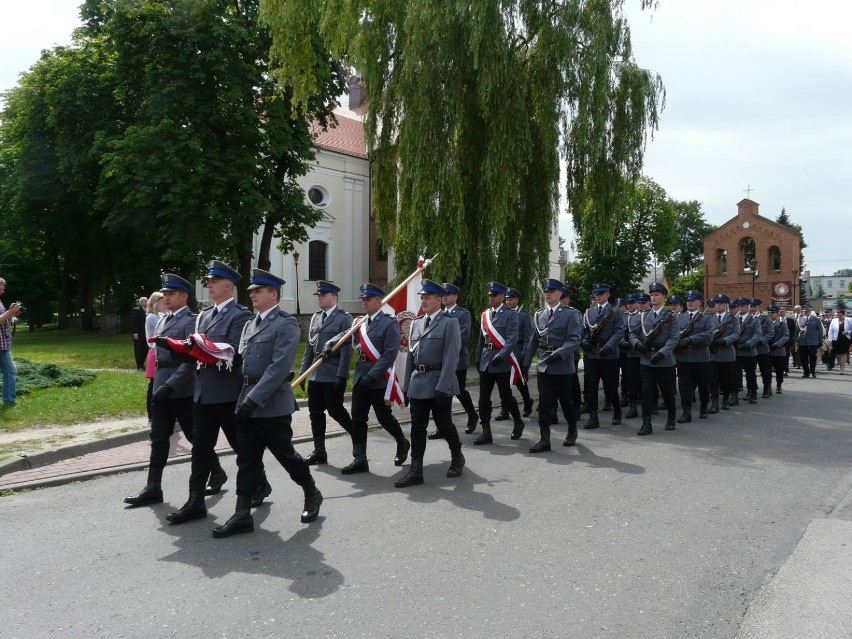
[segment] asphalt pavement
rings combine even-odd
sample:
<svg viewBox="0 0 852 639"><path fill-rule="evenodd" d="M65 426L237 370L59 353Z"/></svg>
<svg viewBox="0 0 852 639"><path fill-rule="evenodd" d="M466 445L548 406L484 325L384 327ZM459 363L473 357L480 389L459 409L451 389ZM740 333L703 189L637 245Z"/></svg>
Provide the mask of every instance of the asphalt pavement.
<svg viewBox="0 0 852 639"><path fill-rule="evenodd" d="M272 458L266 459L274 494L254 513L256 532L215 541L209 531L229 518L235 504L233 455L222 459L231 478L222 494L208 498L209 518L172 527L164 517L185 501L189 465L172 463L164 474L165 504L125 510L121 499L144 485L145 473L136 471L0 497L5 557L0 568L0 636L12 638L50 637L490 637L699 637L752 638L852 637L852 609L848 604L852 573L851 377L831 373L806 381L792 370L783 394L665 431L658 415L653 436L637 438L638 420L581 433L577 447L563 448L564 421L554 428L554 451L538 456L527 452L538 436L533 416L521 441L509 440L510 423L496 424L494 445L474 448L472 435L462 435L467 464L461 479L445 478L450 456L444 441L429 442L425 462L426 484L398 491L392 481L406 470L393 467L394 441L381 430L370 433L370 474L341 476L338 470L352 458L348 437L329 440L330 463L313 471L325 498L319 520L300 525L301 492ZM306 455L312 446L302 442L297 448Z"/></svg>

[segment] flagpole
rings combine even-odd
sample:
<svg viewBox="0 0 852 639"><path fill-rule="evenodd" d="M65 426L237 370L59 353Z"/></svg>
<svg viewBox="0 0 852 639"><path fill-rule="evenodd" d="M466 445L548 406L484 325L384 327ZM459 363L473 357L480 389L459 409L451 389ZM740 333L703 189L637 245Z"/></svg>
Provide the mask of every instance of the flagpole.
<svg viewBox="0 0 852 639"><path fill-rule="evenodd" d="M389 303L389 301L405 288L416 276L424 271L434 260L439 254L435 254L432 258L424 260L423 265L419 267L402 282L382 299L382 306ZM340 348L349 340L360 327L367 317L363 315L334 345L332 349L332 354ZM291 387L295 389L299 385L315 370L325 361L319 357L307 370L291 383Z"/></svg>

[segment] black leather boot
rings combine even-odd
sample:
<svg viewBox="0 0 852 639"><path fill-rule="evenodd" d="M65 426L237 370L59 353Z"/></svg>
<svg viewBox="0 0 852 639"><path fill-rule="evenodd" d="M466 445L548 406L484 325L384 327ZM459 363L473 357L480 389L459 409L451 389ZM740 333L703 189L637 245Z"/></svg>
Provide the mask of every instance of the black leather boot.
<svg viewBox="0 0 852 639"><path fill-rule="evenodd" d="M251 504L251 508L256 508L263 504L265 498L271 494L272 488L267 479L265 471L262 471L260 477L255 493L252 495Z"/></svg>
<svg viewBox="0 0 852 639"><path fill-rule="evenodd" d="M214 495L219 493L222 487L227 481L228 477L221 465L219 461L218 455L214 455L214 460L210 475L205 492L206 495Z"/></svg>
<svg viewBox="0 0 852 639"><path fill-rule="evenodd" d="M625 414L625 418L634 418L638 417L637 402L629 402L629 407L627 413Z"/></svg>
<svg viewBox="0 0 852 639"><path fill-rule="evenodd" d="M394 459L394 466L402 466L407 460L411 444L404 436L397 440L397 447Z"/></svg>
<svg viewBox="0 0 852 639"><path fill-rule="evenodd" d="M620 400L620 404L621 408L628 407L629 403L629 399L627 395L626 394L622 394Z"/></svg>
<svg viewBox="0 0 852 639"><path fill-rule="evenodd" d="M457 478L462 474L462 470L465 465L465 458L461 451L461 445L459 445L455 450L451 450L451 463L446 475L449 478Z"/></svg>
<svg viewBox="0 0 852 639"><path fill-rule="evenodd" d="M473 441L474 445L482 445L491 444L493 440L490 425L491 424L487 422L482 422L482 428L483 432Z"/></svg>
<svg viewBox="0 0 852 639"><path fill-rule="evenodd" d="M611 421L612 425L620 425L622 422L622 412L620 404L615 404L614 409L613 416Z"/></svg>
<svg viewBox="0 0 852 639"><path fill-rule="evenodd" d="M464 432L468 434L475 432L479 419L477 412L472 412L468 414L468 422Z"/></svg>
<svg viewBox="0 0 852 639"><path fill-rule="evenodd" d="M541 453L551 450L550 435L550 426L540 426L541 440L530 448L530 453Z"/></svg>
<svg viewBox="0 0 852 639"><path fill-rule="evenodd" d="M724 410L729 410L729 396L726 392L722 397L722 402L721 409Z"/></svg>
<svg viewBox="0 0 852 639"><path fill-rule="evenodd" d="M777 385L775 393L779 395L782 394L782 389L781 385Z"/></svg>
<svg viewBox="0 0 852 639"><path fill-rule="evenodd" d="M736 391L731 394L731 397L729 401L729 406L734 407L739 405L739 391Z"/></svg>
<svg viewBox="0 0 852 639"><path fill-rule="evenodd" d="M706 402L700 402L699 413L699 418L702 419L706 419L708 416L708 406Z"/></svg>
<svg viewBox="0 0 852 639"><path fill-rule="evenodd" d="M691 405L684 404L682 414L677 420L678 423L688 423L692 421Z"/></svg>
<svg viewBox="0 0 852 639"><path fill-rule="evenodd" d="M516 440L520 439L523 433L525 426L525 422L521 419L516 419L514 422L514 427L510 437L512 440Z"/></svg>
<svg viewBox="0 0 852 639"><path fill-rule="evenodd" d="M163 470L162 468L154 469L149 467L148 474L148 480L146 486L136 495L125 497L124 502L134 507L145 505L163 503L163 495L161 487L161 481Z"/></svg>
<svg viewBox="0 0 852 639"><path fill-rule="evenodd" d="M309 523L317 519L320 511L320 507L323 500L323 496L317 488L313 478L311 477L308 483L302 486L304 493L304 504L302 513L300 519L302 523Z"/></svg>
<svg viewBox="0 0 852 639"><path fill-rule="evenodd" d="M254 524L253 519L250 513L251 499L251 495L238 495L235 512L224 525L214 528L211 535L215 538L224 538L229 537L235 534L253 532L254 530Z"/></svg>
<svg viewBox="0 0 852 639"><path fill-rule="evenodd" d="M506 408L502 407L500 411L496 417L495 416L494 421L507 421L509 418L509 414Z"/></svg>
<svg viewBox="0 0 852 639"><path fill-rule="evenodd" d="M576 422L569 424L569 429L567 434L563 442L563 446L572 446L576 443L578 435L578 431Z"/></svg>
<svg viewBox="0 0 852 639"><path fill-rule="evenodd" d="M597 411L589 411L589 415L588 419L584 425L584 429L596 429L600 427Z"/></svg>
<svg viewBox="0 0 852 639"><path fill-rule="evenodd" d="M644 436L652 434L653 430L650 417L646 417L642 416L642 425L637 432L637 435Z"/></svg>
<svg viewBox="0 0 852 639"><path fill-rule="evenodd" d="M676 429L676 420L674 414L670 414L665 425L665 430L669 431ZM691 420L691 414L690 417Z"/></svg>
<svg viewBox="0 0 852 639"><path fill-rule="evenodd" d="M531 414L534 406L534 402L532 398L526 398L524 400L523 417L529 417Z"/></svg>
<svg viewBox="0 0 852 639"><path fill-rule="evenodd" d="M430 440L439 440L444 438L443 434L436 428L434 430L427 435L427 439Z"/></svg>
<svg viewBox="0 0 852 639"><path fill-rule="evenodd" d="M402 488L415 485L419 485L424 483L423 470L423 459L412 459L409 469L406 475L394 483L395 487Z"/></svg>
<svg viewBox="0 0 852 639"><path fill-rule="evenodd" d="M609 399L605 399L604 405L602 411L603 412L610 412L612 409L612 403Z"/></svg>
<svg viewBox="0 0 852 639"><path fill-rule="evenodd" d="M707 412L710 414L715 414L719 413L719 401L718 396L711 398L710 406Z"/></svg>
<svg viewBox="0 0 852 639"><path fill-rule="evenodd" d="M345 475L369 472L369 468L368 459L366 454L367 442L362 442L353 443L353 461L348 465L342 468L340 472Z"/></svg>
<svg viewBox="0 0 852 639"><path fill-rule="evenodd" d="M764 385L763 390L762 398L767 399L765 398L770 398L772 397L771 386L767 385Z"/></svg>
<svg viewBox="0 0 852 639"><path fill-rule="evenodd" d="M749 400L749 404L756 404L758 403L757 398L757 393L756 389L749 391L748 396Z"/></svg>
<svg viewBox="0 0 852 639"><path fill-rule="evenodd" d="M328 460L326 450L322 449L314 449L305 460L309 465L313 465L326 464Z"/></svg>
<svg viewBox="0 0 852 639"><path fill-rule="evenodd" d="M190 486L188 500L180 509L167 515L166 519L174 524L180 524L190 520L206 518L207 514L204 497L206 488L198 486Z"/></svg>

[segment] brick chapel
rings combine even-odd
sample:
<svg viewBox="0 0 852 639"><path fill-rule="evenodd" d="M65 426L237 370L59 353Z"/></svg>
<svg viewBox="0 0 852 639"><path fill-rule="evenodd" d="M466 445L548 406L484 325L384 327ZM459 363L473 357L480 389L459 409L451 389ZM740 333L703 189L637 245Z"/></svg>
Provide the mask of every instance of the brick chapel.
<svg viewBox="0 0 852 639"><path fill-rule="evenodd" d="M759 215L759 203L749 199L743 199L737 205L737 215L723 224L704 239L705 296L710 297L722 293L731 297L756 297L762 300L765 306L771 303L788 307L794 306L799 298L797 287L801 268L800 261L800 234L786 227Z"/></svg>

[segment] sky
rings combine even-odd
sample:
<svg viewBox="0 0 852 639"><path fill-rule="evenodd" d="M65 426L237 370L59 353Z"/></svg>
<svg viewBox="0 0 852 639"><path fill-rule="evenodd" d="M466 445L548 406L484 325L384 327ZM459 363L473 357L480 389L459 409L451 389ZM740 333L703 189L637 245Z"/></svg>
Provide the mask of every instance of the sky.
<svg viewBox="0 0 852 639"><path fill-rule="evenodd" d="M655 11L639 11L639 0L626 0L625 5L632 33L636 63L661 74L667 94L659 128L646 149L644 172L677 200L698 200L708 221L719 226L736 214L736 203L747 196L760 204L760 213L773 221L784 207L793 222L803 225L806 269L816 276L851 267L852 187L852 40L847 29L852 20L852 3L839 0L663 0ZM14 87L20 74L37 61L41 49L70 44L72 30L79 25L78 0L4 0L0 25L0 92ZM570 239L570 221L565 215L560 216L560 234Z"/></svg>

